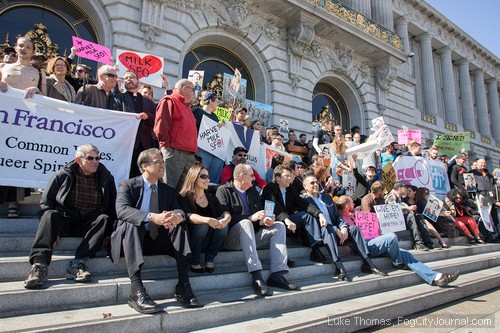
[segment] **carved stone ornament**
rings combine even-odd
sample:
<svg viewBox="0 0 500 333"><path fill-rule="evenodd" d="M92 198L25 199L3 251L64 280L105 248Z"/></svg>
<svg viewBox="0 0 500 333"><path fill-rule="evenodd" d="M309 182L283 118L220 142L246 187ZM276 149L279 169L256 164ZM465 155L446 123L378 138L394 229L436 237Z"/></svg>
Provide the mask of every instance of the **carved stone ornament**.
<svg viewBox="0 0 500 333"><path fill-rule="evenodd" d="M167 0L142 0L141 18L141 22L140 29L144 34L144 42L147 48L150 49L155 46L155 41L156 37L160 36L162 28L163 18L163 14L167 5Z"/></svg>
<svg viewBox="0 0 500 333"><path fill-rule="evenodd" d="M146 46L147 50L153 48L156 42L155 41L156 37L160 36L161 34L161 30L152 26L146 25L142 24L144 25L141 25L140 30L144 32L144 42Z"/></svg>
<svg viewBox="0 0 500 333"><path fill-rule="evenodd" d="M308 24L302 22L298 22L290 27L288 31L288 46L290 51L296 56L302 57L305 56L308 51L315 36L314 27Z"/></svg>
<svg viewBox="0 0 500 333"><path fill-rule="evenodd" d="M379 86L383 91L387 91L389 90L392 83L395 79L397 76L397 70L395 67L388 64L383 65L376 68L376 75L375 79Z"/></svg>

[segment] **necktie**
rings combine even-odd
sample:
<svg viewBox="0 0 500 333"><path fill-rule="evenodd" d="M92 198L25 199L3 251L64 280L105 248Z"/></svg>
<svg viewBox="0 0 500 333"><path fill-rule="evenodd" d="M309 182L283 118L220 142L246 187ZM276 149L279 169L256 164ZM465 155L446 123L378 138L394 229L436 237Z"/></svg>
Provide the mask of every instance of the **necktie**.
<svg viewBox="0 0 500 333"><path fill-rule="evenodd" d="M158 195L157 194L156 190L156 186L155 184L151 184L150 189L151 187L150 206L150 212L153 213L159 213ZM156 224L150 222L150 237L154 240L157 238L160 226Z"/></svg>

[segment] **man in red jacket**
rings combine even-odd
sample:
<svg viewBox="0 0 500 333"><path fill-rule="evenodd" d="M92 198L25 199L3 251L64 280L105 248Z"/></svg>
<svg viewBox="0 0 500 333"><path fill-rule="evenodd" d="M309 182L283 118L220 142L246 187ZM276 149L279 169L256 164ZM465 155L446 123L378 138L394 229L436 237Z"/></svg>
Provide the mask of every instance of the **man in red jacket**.
<svg viewBox="0 0 500 333"><path fill-rule="evenodd" d="M194 155L197 150L197 133L196 122L193 113L189 106L194 102L195 92L193 83L186 79L180 79L175 85L173 93L165 96L159 101L156 112L154 131L158 139L160 148L165 160L166 166L163 181L174 188L179 188L182 184L182 175L186 173L189 168L195 164L195 159Z"/></svg>

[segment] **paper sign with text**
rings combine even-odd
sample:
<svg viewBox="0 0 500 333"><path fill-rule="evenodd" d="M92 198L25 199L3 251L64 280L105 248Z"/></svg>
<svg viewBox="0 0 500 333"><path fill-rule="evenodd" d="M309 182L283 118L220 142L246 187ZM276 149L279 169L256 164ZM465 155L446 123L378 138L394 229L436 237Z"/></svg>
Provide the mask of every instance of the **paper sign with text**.
<svg viewBox="0 0 500 333"><path fill-rule="evenodd" d="M434 140L433 146L436 146L439 151L439 154L444 155L452 156L461 152L462 149L469 150L470 148L470 132L451 132L449 133L441 134L437 134Z"/></svg>
<svg viewBox="0 0 500 333"><path fill-rule="evenodd" d="M415 141L419 143L421 143L421 130L398 130L398 143L401 144L405 144L410 141Z"/></svg>
<svg viewBox="0 0 500 333"><path fill-rule="evenodd" d="M221 121L230 121L231 117L231 112L229 109L221 107L217 107L215 112L214 112L217 116L220 122Z"/></svg>
<svg viewBox="0 0 500 333"><path fill-rule="evenodd" d="M76 49L76 55L83 58L92 60L106 64L113 65L111 58L111 51L106 47L83 39L72 35L73 45Z"/></svg>
<svg viewBox="0 0 500 333"><path fill-rule="evenodd" d="M126 69L133 71L138 77L141 83L149 84L158 87L162 87L163 81L161 76L163 72L164 58L155 55L134 51L130 51L118 49L116 51L117 64L120 69L120 76L122 76Z"/></svg>
<svg viewBox="0 0 500 333"><path fill-rule="evenodd" d="M375 205L374 208L376 212L379 222L382 233L385 234L391 232L395 232L399 231L406 230L406 227L404 218L403 213L399 205L400 204L387 204L383 205Z"/></svg>
<svg viewBox="0 0 500 333"><path fill-rule="evenodd" d="M218 123L204 115L203 116L200 125L198 137L198 147L223 160L227 157L227 150L229 143L230 138L230 134L228 130L223 127L219 127Z"/></svg>
<svg viewBox="0 0 500 333"><path fill-rule="evenodd" d="M362 233L365 240L369 240L375 238L379 236L379 222L376 213L368 212L356 211L355 218L356 225L359 227Z"/></svg>

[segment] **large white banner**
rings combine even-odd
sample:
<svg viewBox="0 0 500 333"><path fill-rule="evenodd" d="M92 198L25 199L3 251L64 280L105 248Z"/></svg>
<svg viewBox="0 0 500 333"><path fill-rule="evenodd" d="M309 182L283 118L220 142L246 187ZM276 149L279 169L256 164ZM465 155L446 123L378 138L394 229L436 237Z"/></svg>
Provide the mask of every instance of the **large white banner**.
<svg viewBox="0 0 500 333"><path fill-rule="evenodd" d="M93 144L99 148L101 161L113 174L117 186L120 180L128 178L134 144L139 121L134 114L107 110L84 106L37 95L30 99L23 99L24 91L10 88L7 93L0 93L0 185L15 186L33 188L45 188L47 181L53 173L75 158L75 149L80 145L89 143Z"/></svg>
<svg viewBox="0 0 500 333"><path fill-rule="evenodd" d="M225 123L225 128L230 132L230 137L226 160L227 163L231 162L234 148L239 147L244 147L248 152L247 164L251 165L255 169L259 172L259 175L265 175L265 151L261 151L261 147L259 133L249 128L247 128L240 124L229 121Z"/></svg>
<svg viewBox="0 0 500 333"><path fill-rule="evenodd" d="M441 200L445 199L446 195L450 190L450 186L445 164L440 161L428 160L422 157L404 156L399 156L394 162L393 167L398 181L401 181L406 184L410 184L419 187L424 187L430 190L431 193Z"/></svg>
<svg viewBox="0 0 500 333"><path fill-rule="evenodd" d="M229 130L223 127L219 127L217 122L204 115L203 116L200 125L198 137L198 147L203 150L217 157L222 160L225 160L228 154L227 147L229 146L230 134Z"/></svg>

